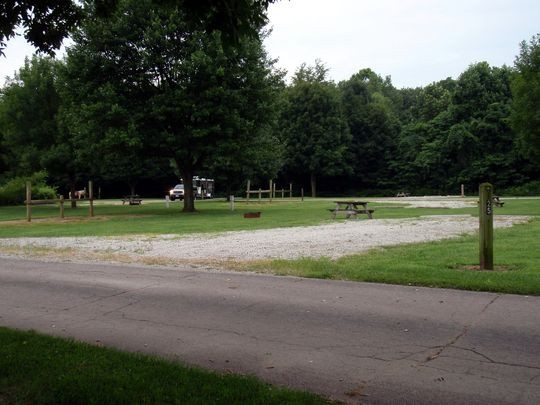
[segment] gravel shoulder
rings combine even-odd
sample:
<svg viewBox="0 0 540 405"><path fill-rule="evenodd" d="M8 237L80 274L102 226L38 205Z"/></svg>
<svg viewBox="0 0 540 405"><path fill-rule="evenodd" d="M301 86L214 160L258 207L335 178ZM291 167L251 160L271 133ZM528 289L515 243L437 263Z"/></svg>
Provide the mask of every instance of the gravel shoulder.
<svg viewBox="0 0 540 405"><path fill-rule="evenodd" d="M70 260L91 259L96 256L103 258L110 257L111 261L118 261L119 256L130 262L148 262L150 258L157 264L171 262L215 263L230 261L246 261L270 259L296 259L304 257L318 258L328 257L333 259L383 246L432 241L455 237L465 234L472 234L478 230L478 218L467 215L444 215L402 219L383 219L342 221L318 226L279 228L251 231L240 231L212 234L168 235L151 236L145 235L132 235L124 237L68 237L46 238L8 238L0 239L0 253L30 256L35 252L46 250L50 254L55 251ZM498 216L494 220L494 226L498 229L529 221L527 216Z"/></svg>

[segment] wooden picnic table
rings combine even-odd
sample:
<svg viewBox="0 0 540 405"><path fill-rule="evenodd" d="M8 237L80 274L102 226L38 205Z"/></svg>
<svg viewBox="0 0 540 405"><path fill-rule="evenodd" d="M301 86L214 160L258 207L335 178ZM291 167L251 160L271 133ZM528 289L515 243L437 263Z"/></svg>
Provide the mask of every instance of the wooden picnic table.
<svg viewBox="0 0 540 405"><path fill-rule="evenodd" d="M492 199L493 204L494 204L499 207L503 207L504 205L504 201L501 200L499 196L493 194Z"/></svg>
<svg viewBox="0 0 540 405"><path fill-rule="evenodd" d="M503 207L505 203L505 201L502 201L499 196L495 195L493 195L492 198L492 204L493 204L498 207ZM477 204L479 204L479 201L477 201Z"/></svg>
<svg viewBox="0 0 540 405"><path fill-rule="evenodd" d="M142 200L139 195L127 195L122 199L123 203L123 206L127 201L129 204L130 205L140 205L142 202Z"/></svg>
<svg viewBox="0 0 540 405"><path fill-rule="evenodd" d="M328 209L333 215L334 220L338 214L345 214L347 219L352 217L356 218L356 215L360 213L368 215L369 220L373 218L372 214L374 210L368 208L368 202L364 201L333 201L336 205L334 209Z"/></svg>

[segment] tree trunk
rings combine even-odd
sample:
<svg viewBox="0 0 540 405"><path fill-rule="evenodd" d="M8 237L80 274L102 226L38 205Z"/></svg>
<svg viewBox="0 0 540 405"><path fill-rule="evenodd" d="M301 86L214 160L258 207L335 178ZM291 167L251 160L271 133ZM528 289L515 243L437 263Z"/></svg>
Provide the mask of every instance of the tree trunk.
<svg viewBox="0 0 540 405"><path fill-rule="evenodd" d="M316 197L316 177L315 173L311 173L310 179L311 185L311 195L312 197Z"/></svg>
<svg viewBox="0 0 540 405"><path fill-rule="evenodd" d="M194 200L193 185L193 170L184 168L182 171L183 180L184 188L184 199L183 212L195 212Z"/></svg>
<svg viewBox="0 0 540 405"><path fill-rule="evenodd" d="M71 208L77 208L77 204L75 200L75 198L76 186L74 181L70 181L70 193L69 197L71 200Z"/></svg>

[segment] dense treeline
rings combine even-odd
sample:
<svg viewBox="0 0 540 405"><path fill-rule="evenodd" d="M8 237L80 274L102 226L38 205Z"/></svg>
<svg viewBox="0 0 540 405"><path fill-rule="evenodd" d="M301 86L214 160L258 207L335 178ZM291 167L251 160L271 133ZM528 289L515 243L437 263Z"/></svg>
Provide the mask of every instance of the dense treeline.
<svg viewBox="0 0 540 405"><path fill-rule="evenodd" d="M74 37L75 42L64 61L35 56L0 90L0 187L12 179L47 172L48 183L63 194L81 187L91 178L103 188L103 198L137 192L144 195L161 195L180 178L189 179L194 175L214 177L223 195L242 189L246 179L262 184L270 178L311 189L312 194L394 194L400 191L416 194L445 193L457 194L462 183L470 194L475 192L480 182L491 181L501 193L540 194L540 134L540 36L522 44L514 67L493 67L484 62L471 65L456 79L448 78L420 88L396 89L389 77L383 78L366 68L337 84L328 79L328 69L320 62L299 67L289 85L284 84L284 74L273 67L258 38L241 37L234 47L223 45L218 31L211 34L194 26L180 7L171 3L158 10L148 1L123 0L109 19L96 17L91 8ZM194 210L193 201L186 201L184 210Z"/></svg>

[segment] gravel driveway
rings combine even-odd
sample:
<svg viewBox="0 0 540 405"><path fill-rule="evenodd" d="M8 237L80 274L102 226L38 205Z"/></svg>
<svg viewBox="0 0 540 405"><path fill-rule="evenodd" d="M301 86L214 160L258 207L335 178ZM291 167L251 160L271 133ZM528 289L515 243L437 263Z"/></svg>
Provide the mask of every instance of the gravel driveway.
<svg viewBox="0 0 540 405"><path fill-rule="evenodd" d="M447 215L443 216L427 216L418 218L394 219L352 220L317 226L278 228L263 230L226 232L213 234L165 235L154 236L96 237L20 238L10 238L0 239L0 251L9 247L22 248L29 253L36 248L69 249L69 255L76 259L78 252L85 253L87 258L94 254L122 255L132 261L145 258L155 258L156 262L169 260L174 261L182 260L197 262L244 261L266 259L295 259L305 257L317 258L322 257L336 258L383 246L438 240L473 233L478 230L478 218L467 215ZM496 228L510 227L515 224L526 222L529 217L519 216L503 216L497 215L494 222Z"/></svg>

